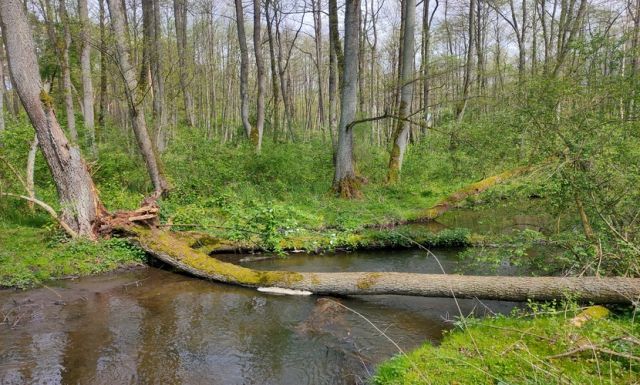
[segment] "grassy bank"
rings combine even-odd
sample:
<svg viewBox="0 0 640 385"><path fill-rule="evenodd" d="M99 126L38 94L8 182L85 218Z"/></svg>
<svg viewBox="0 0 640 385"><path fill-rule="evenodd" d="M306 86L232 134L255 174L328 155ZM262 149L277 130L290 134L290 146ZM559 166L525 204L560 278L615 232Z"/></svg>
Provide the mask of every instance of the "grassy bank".
<svg viewBox="0 0 640 385"><path fill-rule="evenodd" d="M636 384L640 375L640 326L629 313L600 319L593 319L580 322L575 322L576 310L572 309L558 311L536 305L534 315L490 318L480 320L470 319L458 322L457 328L445 335L440 347L428 343L406 355L400 355L382 364L378 369L373 381L377 385L442 384Z"/></svg>
<svg viewBox="0 0 640 385"><path fill-rule="evenodd" d="M95 274L112 270L124 266L142 264L145 259L144 254L124 240L115 238L98 242L82 241L73 241L56 237L57 233L44 229L22 226L7 227L0 224L0 287L10 287L25 288L41 284L50 280Z"/></svg>

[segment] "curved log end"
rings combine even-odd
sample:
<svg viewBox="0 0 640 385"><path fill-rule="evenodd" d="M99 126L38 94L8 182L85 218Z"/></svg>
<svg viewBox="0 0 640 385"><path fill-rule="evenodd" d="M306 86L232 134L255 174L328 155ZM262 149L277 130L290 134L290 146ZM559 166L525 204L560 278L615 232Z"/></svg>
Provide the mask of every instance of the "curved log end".
<svg viewBox="0 0 640 385"><path fill-rule="evenodd" d="M135 234L135 239L144 250L167 263L182 269L194 275L219 281L253 287L262 286L285 286L303 280L302 274L282 271L258 271L230 263L223 262L191 247L188 243L169 232L135 226L130 231Z"/></svg>

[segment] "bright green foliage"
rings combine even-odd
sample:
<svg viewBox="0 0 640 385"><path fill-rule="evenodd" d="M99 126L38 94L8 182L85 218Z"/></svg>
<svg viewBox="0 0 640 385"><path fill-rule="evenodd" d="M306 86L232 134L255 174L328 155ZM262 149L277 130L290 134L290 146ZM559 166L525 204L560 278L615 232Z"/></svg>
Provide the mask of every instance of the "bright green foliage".
<svg viewBox="0 0 640 385"><path fill-rule="evenodd" d="M631 336L640 334L640 325L630 317L594 319L579 327L572 324L571 320L577 310L557 312L544 306L539 315L524 317L499 317L480 320L470 319L458 323L462 328L455 329L446 335L441 345L436 347L429 343L406 355L400 355L386 362L379 367L373 381L375 385L426 384L585 384L634 384L640 376L640 347ZM584 351L572 353L565 357L550 358L550 356L563 354L583 347Z"/></svg>
<svg viewBox="0 0 640 385"><path fill-rule="evenodd" d="M73 241L62 237L57 233L31 227L6 227L0 223L0 286L24 288L50 280L67 277L94 274L111 270L122 266L139 264L143 262L145 258L144 253L124 240L116 238L94 242L81 240Z"/></svg>

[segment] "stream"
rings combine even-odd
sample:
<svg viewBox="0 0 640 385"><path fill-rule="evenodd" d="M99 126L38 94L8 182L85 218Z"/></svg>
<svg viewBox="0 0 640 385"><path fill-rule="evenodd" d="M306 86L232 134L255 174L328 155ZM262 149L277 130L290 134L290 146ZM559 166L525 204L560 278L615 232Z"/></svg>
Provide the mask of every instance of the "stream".
<svg viewBox="0 0 640 385"><path fill-rule="evenodd" d="M378 363L399 352L390 339L404 350L411 350L427 340L437 344L459 314L507 313L517 304L506 302L391 296L362 296L343 298L330 298L269 295L251 289L213 283L152 267L143 267L99 276L56 282L42 288L26 291L3 290L0 296L0 384L307 384L365 384ZM252 259L239 255L225 257L256 269L276 269L296 271L387 271L435 273L454 272L457 266L456 250L435 251L440 263L419 249L375 252L359 252L313 256L297 254L288 257L245 262Z"/></svg>

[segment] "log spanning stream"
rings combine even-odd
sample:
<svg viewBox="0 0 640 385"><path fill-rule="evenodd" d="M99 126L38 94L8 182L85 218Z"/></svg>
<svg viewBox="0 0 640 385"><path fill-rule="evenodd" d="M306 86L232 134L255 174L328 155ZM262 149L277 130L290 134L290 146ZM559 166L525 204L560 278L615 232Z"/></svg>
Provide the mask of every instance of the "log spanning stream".
<svg viewBox="0 0 640 385"><path fill-rule="evenodd" d="M280 296L258 292L254 289L214 283L153 268L140 269L71 281L60 281L54 286L24 292L0 291L0 384L46 383L51 384L127 384L131 383L172 384L363 384L379 362L397 353L397 349L364 319L332 301L336 301L364 315L404 349L412 349L427 339L437 343L459 311L454 299L399 296L360 296L336 299L313 296ZM242 263L259 270L315 271L383 271L439 273L440 269L434 259L419 251L404 250L316 256L296 255L287 258ZM458 301L463 314L508 313L516 304L510 302L467 300ZM455 251L436 252L447 272L453 272L456 266ZM243 256L229 257L236 262Z"/></svg>

